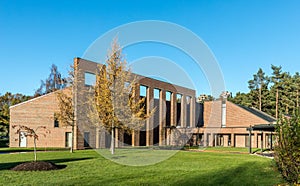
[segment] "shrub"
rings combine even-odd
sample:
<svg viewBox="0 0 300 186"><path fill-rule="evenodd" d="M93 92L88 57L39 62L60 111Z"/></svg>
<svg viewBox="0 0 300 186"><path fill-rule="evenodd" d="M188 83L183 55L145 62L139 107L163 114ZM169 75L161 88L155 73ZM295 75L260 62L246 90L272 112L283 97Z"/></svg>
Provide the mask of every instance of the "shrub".
<svg viewBox="0 0 300 186"><path fill-rule="evenodd" d="M300 117L299 113L290 117L284 116L279 119L277 125L276 129L277 135L277 143L275 149L275 160L278 168L282 175L288 182L296 184L300 184L300 126Z"/></svg>

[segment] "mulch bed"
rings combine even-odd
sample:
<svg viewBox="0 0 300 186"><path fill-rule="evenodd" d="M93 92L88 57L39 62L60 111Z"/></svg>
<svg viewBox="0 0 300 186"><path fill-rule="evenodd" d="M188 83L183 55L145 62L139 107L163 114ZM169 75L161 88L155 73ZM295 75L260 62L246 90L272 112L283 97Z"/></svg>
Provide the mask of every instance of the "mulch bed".
<svg viewBox="0 0 300 186"><path fill-rule="evenodd" d="M59 169L59 167L53 163L49 162L42 161L38 161L36 162L28 162L20 164L11 169L11 170L18 171L44 171L55 170Z"/></svg>

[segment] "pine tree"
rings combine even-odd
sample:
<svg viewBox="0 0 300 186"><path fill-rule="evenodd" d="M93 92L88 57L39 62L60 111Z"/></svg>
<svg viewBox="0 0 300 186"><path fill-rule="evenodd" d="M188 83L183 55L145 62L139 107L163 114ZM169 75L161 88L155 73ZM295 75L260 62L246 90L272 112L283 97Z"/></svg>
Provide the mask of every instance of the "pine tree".
<svg viewBox="0 0 300 186"><path fill-rule="evenodd" d="M271 88L271 92L275 93L275 116L276 120L278 118L279 102L279 95L282 94L283 86L283 80L284 74L282 72L282 68L281 66L277 67L278 66L271 65L272 70L273 70L271 78L273 85ZM272 91L273 90L275 91Z"/></svg>
<svg viewBox="0 0 300 186"><path fill-rule="evenodd" d="M257 108L261 111L262 111L263 104L266 104L266 98L268 95L268 90L269 78L265 74L261 68L260 67L257 73L253 75L253 80L249 80L248 83L250 91L250 96L253 101L253 106ZM254 101L257 100L259 101Z"/></svg>

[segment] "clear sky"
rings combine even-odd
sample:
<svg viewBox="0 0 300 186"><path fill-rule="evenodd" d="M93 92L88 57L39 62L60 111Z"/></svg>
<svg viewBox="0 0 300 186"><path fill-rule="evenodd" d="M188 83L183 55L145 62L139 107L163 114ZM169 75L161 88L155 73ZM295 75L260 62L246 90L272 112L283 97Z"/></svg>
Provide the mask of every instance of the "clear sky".
<svg viewBox="0 0 300 186"><path fill-rule="evenodd" d="M41 80L46 78L50 72L50 64L56 64L63 75L67 75L68 66L72 63L73 57L81 57L90 44L109 30L121 25L135 21L152 20L166 21L178 24L190 30L199 36L208 46L214 54L219 64L223 74L227 91L235 93L239 91L244 92L248 91L247 81L251 79L260 66L268 74L272 73L270 69L271 64L283 66L283 70L293 73L300 70L300 1L287 0L197 0L181 1L177 0L121 1L110 0L106 1L91 0L87 1L71 0L66 1L54 0L32 1L0 0L0 95L6 92L21 93L31 96L39 86ZM161 56L172 60L182 66L190 59L184 55L178 54L177 50L162 46L158 44L150 44L146 46L141 44L124 50L126 56L129 62L145 56ZM209 94L209 86L202 74L190 74L196 85L197 95L204 93Z"/></svg>

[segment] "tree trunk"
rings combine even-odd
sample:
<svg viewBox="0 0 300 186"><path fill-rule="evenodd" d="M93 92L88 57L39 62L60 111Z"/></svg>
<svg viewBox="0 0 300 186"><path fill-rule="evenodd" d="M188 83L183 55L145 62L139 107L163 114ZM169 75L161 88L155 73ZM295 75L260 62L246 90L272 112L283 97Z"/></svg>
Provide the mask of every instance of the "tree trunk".
<svg viewBox="0 0 300 186"><path fill-rule="evenodd" d="M74 122L73 120L72 129L72 133L71 142L70 153L73 153L74 149L73 151L74 147L73 149L74 145Z"/></svg>
<svg viewBox="0 0 300 186"><path fill-rule="evenodd" d="M112 131L111 131L111 154L114 154L114 144L116 143L114 142L114 129L112 125ZM113 124L112 124L113 125Z"/></svg>
<svg viewBox="0 0 300 186"><path fill-rule="evenodd" d="M276 119L278 119L278 103L279 95L279 91L277 87L276 92L276 106L275 110L276 114L275 112Z"/></svg>
<svg viewBox="0 0 300 186"><path fill-rule="evenodd" d="M262 108L262 85L260 85L259 94L259 109L261 112Z"/></svg>
<svg viewBox="0 0 300 186"><path fill-rule="evenodd" d="M37 161L37 157L36 146L36 138L34 136L34 161L36 162Z"/></svg>

